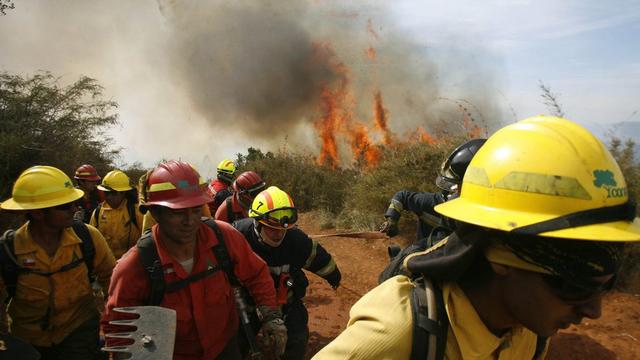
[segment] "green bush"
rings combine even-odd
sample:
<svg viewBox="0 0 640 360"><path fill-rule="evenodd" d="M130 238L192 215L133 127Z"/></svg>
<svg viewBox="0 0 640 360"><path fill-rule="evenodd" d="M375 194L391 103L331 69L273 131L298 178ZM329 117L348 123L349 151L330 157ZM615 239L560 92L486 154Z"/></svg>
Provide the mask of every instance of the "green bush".
<svg viewBox="0 0 640 360"><path fill-rule="evenodd" d="M314 209L324 209L336 214L342 208L346 194L357 173L356 171L347 169L332 169L328 167L317 165L313 156L308 154L292 154L286 151L263 153L260 149L249 148L246 155L238 154L236 163L240 173L244 171L251 170L260 174L268 185L275 185L287 192L291 195L297 208L304 212Z"/></svg>

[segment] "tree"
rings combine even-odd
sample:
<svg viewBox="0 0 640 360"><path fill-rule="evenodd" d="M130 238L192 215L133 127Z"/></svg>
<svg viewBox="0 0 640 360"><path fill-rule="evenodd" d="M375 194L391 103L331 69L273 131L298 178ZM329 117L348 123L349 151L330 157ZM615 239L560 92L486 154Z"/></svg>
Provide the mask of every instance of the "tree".
<svg viewBox="0 0 640 360"><path fill-rule="evenodd" d="M0 15L6 15L6 10L13 9L15 8L15 5L13 1L11 0L0 0Z"/></svg>
<svg viewBox="0 0 640 360"><path fill-rule="evenodd" d="M0 192L3 200L10 195L12 184L22 171L31 166L39 164L55 166L71 175L76 167L84 163L91 163L102 175L113 168L113 163L118 157L120 150L111 148L112 140L105 132L117 123L117 116L113 111L118 107L115 102L103 99L103 88L93 79L84 76L68 86L60 86L60 80L47 72L25 77L0 72L0 170Z"/></svg>

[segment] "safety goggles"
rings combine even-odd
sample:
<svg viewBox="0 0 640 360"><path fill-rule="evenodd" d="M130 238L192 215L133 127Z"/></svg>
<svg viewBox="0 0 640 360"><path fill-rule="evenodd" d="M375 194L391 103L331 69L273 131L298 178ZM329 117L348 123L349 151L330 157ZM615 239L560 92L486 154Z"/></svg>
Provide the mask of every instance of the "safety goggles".
<svg viewBox="0 0 640 360"><path fill-rule="evenodd" d="M261 215L258 219L258 221L267 226L272 228L284 230L290 229L297 221L297 209L288 207L286 208L281 208L267 212ZM291 217L287 216L278 217L272 216L277 212L281 211L289 211L292 213Z"/></svg>
<svg viewBox="0 0 640 360"><path fill-rule="evenodd" d="M545 282L560 299L571 302L579 302L591 299L593 296L612 290L615 284L616 279L615 275L605 283L600 283L593 281L588 281L583 284L579 284L566 280L559 276L546 274L540 274Z"/></svg>

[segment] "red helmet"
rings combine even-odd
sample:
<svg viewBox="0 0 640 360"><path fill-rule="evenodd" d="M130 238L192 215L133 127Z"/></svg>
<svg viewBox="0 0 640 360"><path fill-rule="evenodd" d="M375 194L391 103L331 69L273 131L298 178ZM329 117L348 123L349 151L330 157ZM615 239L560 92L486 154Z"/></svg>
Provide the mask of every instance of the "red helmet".
<svg viewBox="0 0 640 360"><path fill-rule="evenodd" d="M266 184L258 174L252 171L246 171L239 175L233 183L232 187L241 204L246 208L250 208L252 201L266 186Z"/></svg>
<svg viewBox="0 0 640 360"><path fill-rule="evenodd" d="M74 179L79 180L98 181L102 180L101 179L100 175L99 177L96 170L92 165L88 164L84 164L77 168L75 172Z"/></svg>
<svg viewBox="0 0 640 360"><path fill-rule="evenodd" d="M181 161L171 160L160 164L149 174L145 185L147 196L144 206L156 205L165 206L174 209L180 209L193 207L203 205L213 200L206 190L206 182L201 178L199 174L189 163Z"/></svg>

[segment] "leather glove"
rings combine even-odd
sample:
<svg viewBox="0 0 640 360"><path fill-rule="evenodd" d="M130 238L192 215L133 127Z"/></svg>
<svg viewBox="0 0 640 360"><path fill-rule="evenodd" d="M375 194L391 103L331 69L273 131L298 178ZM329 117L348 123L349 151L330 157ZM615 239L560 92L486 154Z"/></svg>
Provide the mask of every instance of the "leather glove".
<svg viewBox="0 0 640 360"><path fill-rule="evenodd" d="M261 331L264 339L266 339L269 344L274 350L277 359L284 354L287 342L287 330L283 320L281 311L276 309L269 308L268 306L260 305L258 307L262 320Z"/></svg>
<svg viewBox="0 0 640 360"><path fill-rule="evenodd" d="M341 274L338 268L336 266L336 269L332 272L325 278L326 280L335 291L338 287L339 287L341 279Z"/></svg>
<svg viewBox="0 0 640 360"><path fill-rule="evenodd" d="M399 234L398 224L398 220L393 218L387 217L385 222L380 225L379 231L387 234L388 235L386 236L393 237Z"/></svg>

